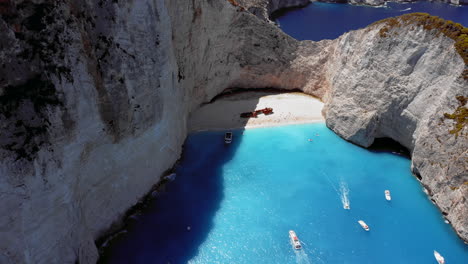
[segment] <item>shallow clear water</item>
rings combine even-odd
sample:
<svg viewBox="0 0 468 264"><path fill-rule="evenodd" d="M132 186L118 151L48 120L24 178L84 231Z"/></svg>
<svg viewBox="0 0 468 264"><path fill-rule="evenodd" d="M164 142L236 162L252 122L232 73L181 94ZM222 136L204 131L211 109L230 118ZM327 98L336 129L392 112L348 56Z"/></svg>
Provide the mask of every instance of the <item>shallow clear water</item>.
<svg viewBox="0 0 468 264"><path fill-rule="evenodd" d="M235 131L233 144L225 146L222 132L207 132L192 134L187 139L182 160L177 167L177 179L167 186L167 191L159 195L147 211L132 226L124 237L115 243L108 252L108 263L354 263L436 263L432 253L434 249L440 252L449 264L468 263L468 249L444 221L439 211L428 199L417 180L410 174L410 160L392 153L372 152L348 143L337 136L322 123ZM293 250L287 233L290 229L294 229L305 247L301 252ZM361 219L367 222L371 230L366 233L357 222ZM391 189L392 202L385 201L384 189ZM343 210L343 202L349 200L350 210Z"/></svg>
<svg viewBox="0 0 468 264"><path fill-rule="evenodd" d="M335 39L347 31L363 28L376 21L386 18L414 12L423 12L456 22L468 27L468 6L455 6L444 3L419 2L415 3L387 3L387 8L379 7L357 6L346 4L339 4L314 2L304 8L296 9L286 12L276 20L284 32L297 39L302 40L310 40Z"/></svg>

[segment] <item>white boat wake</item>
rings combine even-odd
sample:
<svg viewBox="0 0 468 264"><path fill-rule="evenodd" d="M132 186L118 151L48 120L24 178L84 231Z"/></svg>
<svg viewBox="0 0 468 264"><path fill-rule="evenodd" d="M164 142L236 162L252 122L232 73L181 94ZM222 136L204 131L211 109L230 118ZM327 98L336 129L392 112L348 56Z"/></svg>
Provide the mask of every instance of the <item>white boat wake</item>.
<svg viewBox="0 0 468 264"><path fill-rule="evenodd" d="M340 182L340 193L341 199L343 206L344 209L350 209L349 193L349 189L346 183L342 180Z"/></svg>
<svg viewBox="0 0 468 264"><path fill-rule="evenodd" d="M342 203L343 208L347 210L351 209L350 208L349 189L347 185L342 176L339 177L339 182L338 187L335 182L331 180L329 176L323 172L321 173L325 175L330 184L339 196Z"/></svg>
<svg viewBox="0 0 468 264"><path fill-rule="evenodd" d="M297 250L296 252L295 250L296 258L296 263L299 264L311 264L311 262L308 256L304 250Z"/></svg>
<svg viewBox="0 0 468 264"><path fill-rule="evenodd" d="M399 11L401 12L410 11L411 9L412 8L409 8L405 9Z"/></svg>

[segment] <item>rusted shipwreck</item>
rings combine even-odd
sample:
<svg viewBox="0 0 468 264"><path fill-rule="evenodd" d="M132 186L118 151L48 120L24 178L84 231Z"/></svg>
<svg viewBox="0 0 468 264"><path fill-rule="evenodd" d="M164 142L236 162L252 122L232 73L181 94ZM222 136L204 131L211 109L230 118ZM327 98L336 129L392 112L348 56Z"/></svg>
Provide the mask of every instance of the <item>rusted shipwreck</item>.
<svg viewBox="0 0 468 264"><path fill-rule="evenodd" d="M245 118L249 118L253 117L256 118L259 114L263 113L265 115L269 115L273 113L273 109L268 107L263 109L262 109L251 112L245 112L240 114L240 117Z"/></svg>

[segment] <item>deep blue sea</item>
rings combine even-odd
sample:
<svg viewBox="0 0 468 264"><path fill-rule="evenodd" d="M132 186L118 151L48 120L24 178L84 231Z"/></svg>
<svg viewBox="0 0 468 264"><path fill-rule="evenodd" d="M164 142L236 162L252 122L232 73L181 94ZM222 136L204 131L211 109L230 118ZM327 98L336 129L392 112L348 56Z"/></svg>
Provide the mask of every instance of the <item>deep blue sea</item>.
<svg viewBox="0 0 468 264"><path fill-rule="evenodd" d="M225 145L223 141L224 132L203 132L189 135L186 141L183 156L176 168L177 179L167 185L167 190L159 194L146 211L111 248L107 253L107 263L153 263L157 264L194 263L205 264L250 263L360 263L384 264L407 263L416 264L436 263L433 254L434 249L440 252L449 264L468 264L468 246L461 241L423 191L422 187L410 172L410 161L406 158L395 154L369 151L349 143L338 137L322 123L235 131L232 145ZM289 243L288 230L295 230L304 247L301 251L295 251ZM364 231L356 221L363 219L371 228L369 232ZM390 189L393 198L389 203L383 194L385 189ZM345 210L342 204L349 200L350 210Z"/></svg>
<svg viewBox="0 0 468 264"><path fill-rule="evenodd" d="M310 40L335 39L347 31L363 28L376 21L386 18L414 12L423 12L456 22L468 27L468 6L455 6L444 3L419 2L415 3L387 3L387 7L379 7L357 6L346 4L338 4L314 2L303 8L291 10L276 19L277 22L284 31L291 36L299 40Z"/></svg>

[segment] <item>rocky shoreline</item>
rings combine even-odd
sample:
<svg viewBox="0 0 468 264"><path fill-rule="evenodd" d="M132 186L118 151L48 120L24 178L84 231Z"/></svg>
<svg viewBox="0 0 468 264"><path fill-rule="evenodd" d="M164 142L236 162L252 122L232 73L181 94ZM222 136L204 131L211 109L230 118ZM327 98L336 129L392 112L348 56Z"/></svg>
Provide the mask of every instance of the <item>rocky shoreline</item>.
<svg viewBox="0 0 468 264"><path fill-rule="evenodd" d="M95 242L145 194L179 158L187 132L188 115L228 88L266 88L297 89L324 100L327 125L346 140L367 147L377 138L391 138L411 150L413 171L428 189L430 195L463 239L468 240L468 188L466 171L468 142L464 112L466 108L467 84L463 76L467 71L463 42L456 40L466 29L422 15L383 21L363 29L347 33L335 40L297 42L267 21L270 15L279 8L308 4L306 0L228 0L224 1L146 0L129 2L84 0L67 2L9 0L0 2L1 61L0 68L0 120L3 125L0 143L0 237L0 263L95 263L98 257Z"/></svg>

